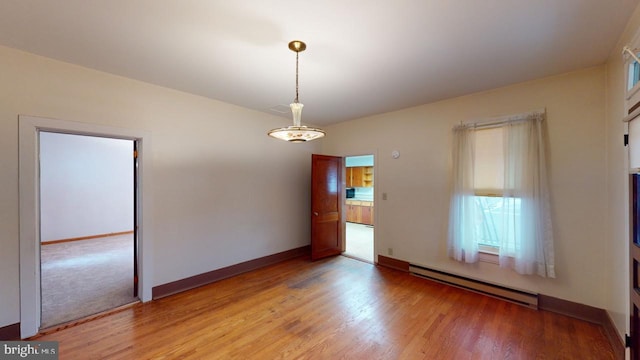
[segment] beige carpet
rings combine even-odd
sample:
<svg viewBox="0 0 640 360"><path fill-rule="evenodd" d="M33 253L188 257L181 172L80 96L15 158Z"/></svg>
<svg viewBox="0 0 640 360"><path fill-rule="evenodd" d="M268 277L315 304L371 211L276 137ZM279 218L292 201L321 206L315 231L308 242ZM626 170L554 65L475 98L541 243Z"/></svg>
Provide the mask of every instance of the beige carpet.
<svg viewBox="0 0 640 360"><path fill-rule="evenodd" d="M124 235L46 245L41 246L42 317L41 326L43 328L78 319L136 301L133 295L133 235Z"/></svg>

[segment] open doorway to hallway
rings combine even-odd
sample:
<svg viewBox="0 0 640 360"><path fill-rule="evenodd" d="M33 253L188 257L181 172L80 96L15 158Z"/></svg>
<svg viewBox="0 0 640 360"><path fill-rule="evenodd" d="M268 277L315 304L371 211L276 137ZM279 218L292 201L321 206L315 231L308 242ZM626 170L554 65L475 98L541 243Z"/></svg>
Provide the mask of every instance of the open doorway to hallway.
<svg viewBox="0 0 640 360"><path fill-rule="evenodd" d="M360 156L351 156L345 157L345 171L346 197L344 209L346 210L345 248L344 255L368 262L374 263L374 171L374 155L362 155Z"/></svg>
<svg viewBox="0 0 640 360"><path fill-rule="evenodd" d="M134 233L135 213L135 176L134 141L101 137L65 134L41 131L39 136L40 152L40 210L41 328L46 328L85 317L137 301L134 284L136 257L136 237Z"/></svg>

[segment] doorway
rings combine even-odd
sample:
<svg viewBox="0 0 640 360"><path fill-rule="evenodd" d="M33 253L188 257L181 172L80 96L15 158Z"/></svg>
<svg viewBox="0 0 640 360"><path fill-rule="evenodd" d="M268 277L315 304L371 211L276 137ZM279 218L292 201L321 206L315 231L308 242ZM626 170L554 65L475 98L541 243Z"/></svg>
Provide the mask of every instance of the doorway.
<svg viewBox="0 0 640 360"><path fill-rule="evenodd" d="M20 309L20 336L24 339L38 334L41 324L41 307L40 230L39 168L38 163L39 132L44 131L93 136L98 136L133 140L137 148L137 188L135 202L135 226L137 237L138 280L139 299L144 302L152 300L152 273L153 265L152 252L152 229L150 217L145 215L151 211L153 201L151 181L153 170L146 158L151 156L151 134L138 130L31 116L22 115L18 116L19 133L19 150L20 254L20 285L19 289Z"/></svg>
<svg viewBox="0 0 640 360"><path fill-rule="evenodd" d="M137 301L134 284L137 259L135 255L136 239L134 229L135 169L134 144L132 140L41 131L39 135L40 214L41 314L41 328L46 328L86 317Z"/></svg>
<svg viewBox="0 0 640 360"><path fill-rule="evenodd" d="M345 176L346 192L344 208L346 213L345 234L345 250L343 255L371 263L375 263L374 256L374 228L375 224L374 187L374 155L360 155L358 156L349 156L345 157Z"/></svg>

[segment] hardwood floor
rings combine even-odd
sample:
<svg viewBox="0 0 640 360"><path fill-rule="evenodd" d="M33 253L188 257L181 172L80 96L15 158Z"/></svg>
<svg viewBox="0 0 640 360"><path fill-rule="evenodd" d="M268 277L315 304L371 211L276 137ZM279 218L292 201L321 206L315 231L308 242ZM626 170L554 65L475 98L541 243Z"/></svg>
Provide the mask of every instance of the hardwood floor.
<svg viewBox="0 0 640 360"><path fill-rule="evenodd" d="M139 304L117 313L37 338L41 340L59 341L61 359L402 359L614 359L613 352L600 326L553 313L534 310L415 277L405 273L339 256L311 263L308 259L295 259L196 289L144 304Z"/></svg>

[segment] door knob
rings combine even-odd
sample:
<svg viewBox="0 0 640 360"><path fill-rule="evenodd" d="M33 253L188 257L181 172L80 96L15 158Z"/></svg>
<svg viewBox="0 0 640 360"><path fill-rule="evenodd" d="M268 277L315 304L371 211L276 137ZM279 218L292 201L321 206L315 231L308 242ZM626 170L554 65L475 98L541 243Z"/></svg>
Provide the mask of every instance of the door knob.
<svg viewBox="0 0 640 360"><path fill-rule="evenodd" d="M313 212L314 215L317 216L320 214L317 212Z"/></svg>

